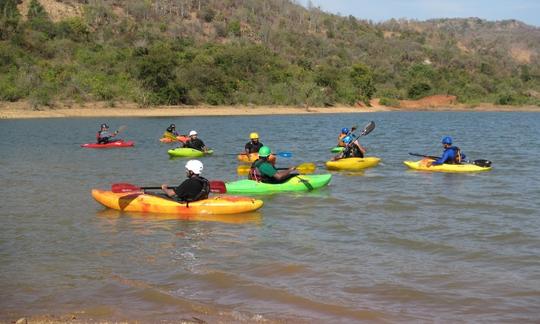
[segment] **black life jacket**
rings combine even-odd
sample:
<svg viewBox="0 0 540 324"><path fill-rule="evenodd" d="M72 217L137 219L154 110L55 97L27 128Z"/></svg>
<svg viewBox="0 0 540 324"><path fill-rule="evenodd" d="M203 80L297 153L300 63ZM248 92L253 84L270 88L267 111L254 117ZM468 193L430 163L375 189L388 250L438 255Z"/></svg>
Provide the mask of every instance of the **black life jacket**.
<svg viewBox="0 0 540 324"><path fill-rule="evenodd" d="M364 158L363 157L365 156L363 154L357 146L353 144L351 144L346 147L343 152L343 158L356 157Z"/></svg>
<svg viewBox="0 0 540 324"><path fill-rule="evenodd" d="M260 142L258 142L255 144L251 141L245 145L246 150L247 148L250 154L251 153L255 153L259 151L262 146L265 146Z"/></svg>
<svg viewBox="0 0 540 324"><path fill-rule="evenodd" d="M200 200L207 199L209 195L210 191L210 186L209 182L206 178L199 176L193 176L192 179L194 179L200 182L202 186L202 188L200 192L194 197L189 199L184 200L189 206L189 202L192 202Z"/></svg>

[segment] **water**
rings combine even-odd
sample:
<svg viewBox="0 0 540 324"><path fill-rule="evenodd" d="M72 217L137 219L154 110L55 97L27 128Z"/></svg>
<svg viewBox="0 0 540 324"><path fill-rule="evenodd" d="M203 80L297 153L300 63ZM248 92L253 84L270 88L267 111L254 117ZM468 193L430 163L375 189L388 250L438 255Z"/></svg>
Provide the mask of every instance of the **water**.
<svg viewBox="0 0 540 324"><path fill-rule="evenodd" d="M540 184L539 113L438 113L422 112L292 116L17 120L0 121L1 204L0 209L0 320L9 321L22 316L76 312L81 319L104 320L174 321L194 317L210 321L254 322L263 319L308 322L534 322L540 321ZM237 163L231 154L240 151L251 131L258 131L263 142L276 151L292 151L293 159L280 158L277 164L290 165L311 161L323 165L341 127L364 124L373 119L378 127L361 141L371 154L383 158L379 166L359 174L336 173L329 187L312 193L266 196L262 211L228 219L219 218L196 221L106 210L90 198L91 188L108 188L113 182L129 182L142 185L176 184L184 177L184 159L169 160L166 145L157 141L164 129L173 121L183 133L195 128L207 144L216 150L214 156L203 159L208 179L234 180ZM401 161L412 158L406 152L440 154L439 139L449 134L470 158L494 160L493 171L474 174L448 174L407 171ZM106 121L114 128L127 125L123 138L135 140L136 148L105 150L81 149L78 144L92 140L99 124Z"/></svg>

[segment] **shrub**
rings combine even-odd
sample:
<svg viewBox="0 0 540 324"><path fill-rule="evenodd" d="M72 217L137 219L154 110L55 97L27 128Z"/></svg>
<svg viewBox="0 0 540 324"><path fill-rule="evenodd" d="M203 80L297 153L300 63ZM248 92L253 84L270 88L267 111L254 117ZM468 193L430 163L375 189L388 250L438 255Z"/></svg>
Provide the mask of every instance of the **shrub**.
<svg viewBox="0 0 540 324"><path fill-rule="evenodd" d="M399 107L400 105L400 104L399 100L393 98L381 97L379 103L382 105L392 107Z"/></svg>
<svg viewBox="0 0 540 324"><path fill-rule="evenodd" d="M424 97L429 94L432 88L430 87L432 86L425 82L420 82L413 84L408 90L408 97L412 99L418 99Z"/></svg>

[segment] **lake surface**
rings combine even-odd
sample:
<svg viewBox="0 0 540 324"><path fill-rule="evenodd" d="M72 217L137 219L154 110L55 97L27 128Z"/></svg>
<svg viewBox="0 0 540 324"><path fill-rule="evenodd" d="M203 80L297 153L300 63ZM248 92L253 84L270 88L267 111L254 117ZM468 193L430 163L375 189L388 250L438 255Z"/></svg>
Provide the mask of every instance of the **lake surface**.
<svg viewBox="0 0 540 324"><path fill-rule="evenodd" d="M196 317L212 323L219 319L232 322L277 321L306 322L540 322L540 113L451 113L435 112L239 117L0 120L0 229L0 322L31 315L75 313L89 320L139 320L143 322L175 321ZM251 131L258 131L261 141L276 151L292 151L292 159L278 158L278 165L286 166L306 162L318 163L318 173L326 172L322 166L341 128L364 124L373 119L378 127L361 141L371 155L382 158L382 164L363 173L335 173L329 187L312 193L262 196L265 205L260 212L227 218L210 218L202 222L106 210L89 195L92 188L109 188L113 182L128 182L140 185L178 184L184 177L184 159L169 159L166 150L171 146L157 142L164 129L173 121L183 134L195 128L208 146L214 148L214 156L202 158L207 179L237 180L235 153L241 150ZM439 139L448 134L469 158L493 160L493 171L473 174L449 174L408 171L401 162L412 158L408 151L437 155L442 151ZM98 125L105 121L113 128L128 125L121 138L135 140L135 148L103 150L82 149L78 144L93 141Z"/></svg>

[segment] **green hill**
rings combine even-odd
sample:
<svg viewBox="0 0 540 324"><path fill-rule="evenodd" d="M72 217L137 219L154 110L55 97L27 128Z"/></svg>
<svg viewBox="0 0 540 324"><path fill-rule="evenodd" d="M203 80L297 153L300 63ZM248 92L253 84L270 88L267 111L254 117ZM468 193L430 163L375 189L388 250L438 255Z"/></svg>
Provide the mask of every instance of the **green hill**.
<svg viewBox="0 0 540 324"><path fill-rule="evenodd" d="M482 102L518 105L540 105L540 29L514 20L491 22L475 18L420 21L396 20L378 23L325 13L317 8L305 8L287 0L154 0L106 1L0 0L0 101L28 100L34 105L48 105L55 101L133 101L142 105L165 104L270 104L318 106L367 102L373 97L380 97L390 104L397 99L415 99L434 94L455 94L460 102L472 104Z"/></svg>

